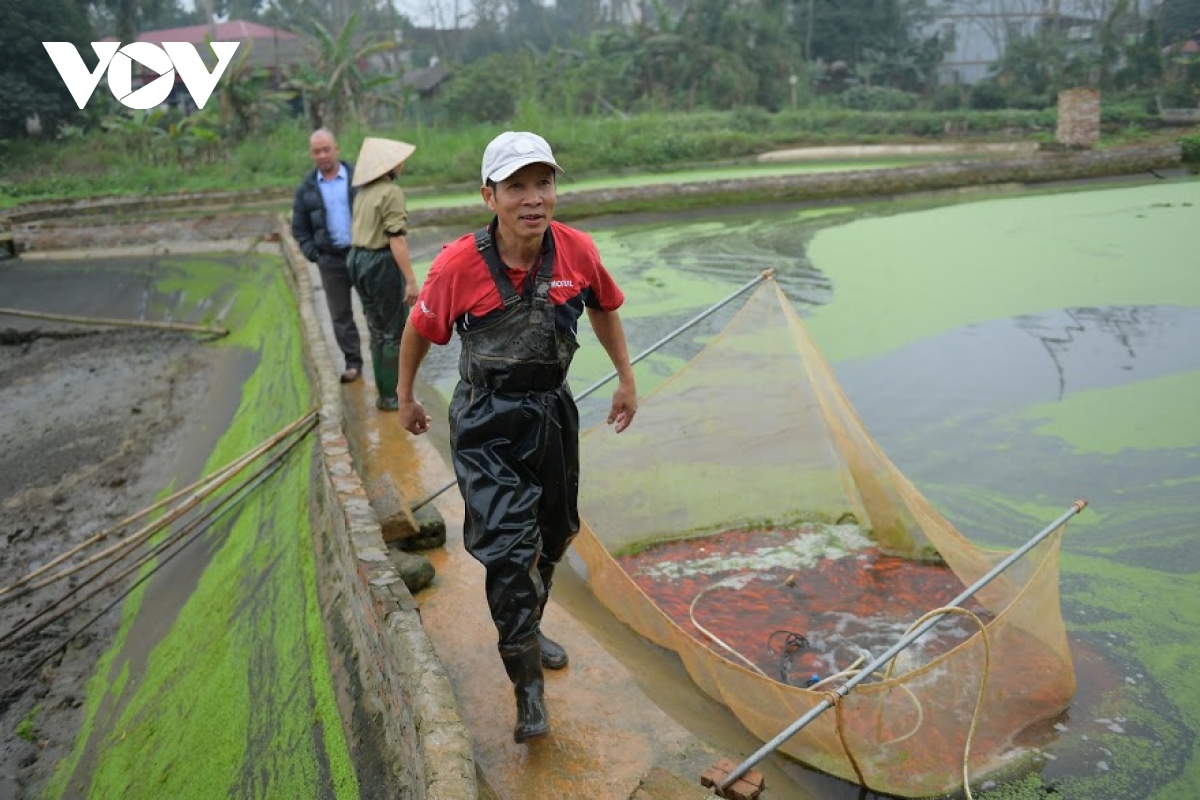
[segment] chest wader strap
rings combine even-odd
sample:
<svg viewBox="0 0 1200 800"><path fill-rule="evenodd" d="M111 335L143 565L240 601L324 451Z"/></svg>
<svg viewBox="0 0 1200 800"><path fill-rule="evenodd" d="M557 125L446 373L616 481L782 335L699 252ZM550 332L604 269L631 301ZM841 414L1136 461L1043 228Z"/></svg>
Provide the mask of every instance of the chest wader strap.
<svg viewBox="0 0 1200 800"><path fill-rule="evenodd" d="M505 267L499 256L489 225L477 230L474 234L475 247L487 265L490 273L503 301L504 308L508 309L521 301L522 297L505 274ZM549 296L553 271L555 247L552 233L548 228L544 236L534 292L534 299L548 306L550 302ZM535 303L535 315L537 315L539 303ZM525 288L529 285L526 279ZM524 292L528 295L528 287Z"/></svg>

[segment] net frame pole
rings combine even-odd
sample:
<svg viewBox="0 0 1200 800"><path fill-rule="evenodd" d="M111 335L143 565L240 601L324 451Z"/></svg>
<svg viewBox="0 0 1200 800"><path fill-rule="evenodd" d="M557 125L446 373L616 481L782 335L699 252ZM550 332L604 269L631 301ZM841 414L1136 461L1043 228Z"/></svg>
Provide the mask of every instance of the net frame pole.
<svg viewBox="0 0 1200 800"><path fill-rule="evenodd" d="M694 326L758 284L775 276L775 269L770 267L723 299L719 301L661 338L629 360L631 366L636 364L687 330ZM617 376L615 369L574 396L576 402L583 399ZM452 480L412 506L411 511L417 511L457 484Z"/></svg>
<svg viewBox="0 0 1200 800"><path fill-rule="evenodd" d="M774 268L763 272L731 294L667 334L645 349L630 360L631 367L653 353L658 349L732 301L745 292L774 275ZM615 369L583 390L576 396L576 400L583 399L618 375Z"/></svg>
<svg viewBox="0 0 1200 800"><path fill-rule="evenodd" d="M1067 511L1019 548L1011 553L982 577L947 604L948 607L959 607L1009 567L1087 506L1087 500L1076 501ZM812 721L835 704L826 698L731 771L715 788L718 795L723 796L723 792L743 776L751 769ZM944 612L932 617L896 642L892 647L843 684L832 691L843 698L858 685L950 614Z"/></svg>

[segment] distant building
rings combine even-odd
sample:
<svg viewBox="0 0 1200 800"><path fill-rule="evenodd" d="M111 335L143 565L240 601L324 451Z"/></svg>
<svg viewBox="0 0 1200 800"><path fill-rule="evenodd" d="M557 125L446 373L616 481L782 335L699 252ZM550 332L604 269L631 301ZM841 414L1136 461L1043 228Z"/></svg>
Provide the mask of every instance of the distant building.
<svg viewBox="0 0 1200 800"><path fill-rule="evenodd" d="M1162 52L1164 56L1180 55L1185 56L1196 56L1200 55L1200 30L1196 30L1189 39L1172 45L1168 45L1162 48Z"/></svg>
<svg viewBox="0 0 1200 800"><path fill-rule="evenodd" d="M1116 0L932 0L937 15L929 33L940 33L947 50L939 70L939 82L944 85L975 84L989 76L992 67L1001 57L1010 43L1048 29L1059 31L1072 40L1089 41L1096 37L1103 22L1117 4ZM1153 15L1163 0L1133 0L1130 6L1144 16Z"/></svg>
<svg viewBox="0 0 1200 800"><path fill-rule="evenodd" d="M401 79L401 85L412 89L420 100L431 100L435 99L442 85L450 78L451 72L435 60L428 68L408 69Z"/></svg>
<svg viewBox="0 0 1200 800"><path fill-rule="evenodd" d="M235 55L236 60L248 52L249 66L256 68L265 68L277 75L283 75L289 66L305 62L309 57L302 37L294 33L254 22L237 20L141 32L135 40L161 46L163 42L180 42L193 44L201 58L210 69L216 65L215 55L206 45L206 41L227 42L239 41L241 45ZM175 88L166 102L187 108L190 98L177 75ZM154 75L143 75L140 80L135 76L134 83L135 87L155 77ZM115 37L108 37L105 41L115 41Z"/></svg>
<svg viewBox="0 0 1200 800"><path fill-rule="evenodd" d="M152 43L160 46L164 42L181 42L194 44L201 56L210 67L215 61L210 50L203 46L206 40L225 42L238 41L242 43L237 56L249 49L251 66L282 70L289 65L302 62L308 58L302 37L294 33L254 22L233 19L223 22L141 32L135 41ZM106 41L116 41L112 36Z"/></svg>

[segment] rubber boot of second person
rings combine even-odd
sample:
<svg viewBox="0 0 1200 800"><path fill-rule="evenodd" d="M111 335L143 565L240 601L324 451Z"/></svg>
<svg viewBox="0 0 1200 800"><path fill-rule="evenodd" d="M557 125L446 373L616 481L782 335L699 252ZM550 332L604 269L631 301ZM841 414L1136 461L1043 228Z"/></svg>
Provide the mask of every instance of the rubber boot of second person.
<svg viewBox="0 0 1200 800"><path fill-rule="evenodd" d="M521 743L550 734L550 726L545 694L540 648L535 640L519 650L506 652L502 650L501 655L507 673L514 686L517 718L514 730L514 742Z"/></svg>
<svg viewBox="0 0 1200 800"><path fill-rule="evenodd" d="M385 342L378 345L372 344L372 357L375 382L378 393L376 405L380 410L389 411L398 410L399 405L397 392L399 364L399 345L391 342Z"/></svg>
<svg viewBox="0 0 1200 800"><path fill-rule="evenodd" d="M541 655L541 664L545 669L558 670L566 668L569 663L569 657L564 647L545 636L541 629L541 624L539 621L538 639ZM547 561L539 560L537 569L543 585L543 589L540 620L544 620L544 614L556 565Z"/></svg>

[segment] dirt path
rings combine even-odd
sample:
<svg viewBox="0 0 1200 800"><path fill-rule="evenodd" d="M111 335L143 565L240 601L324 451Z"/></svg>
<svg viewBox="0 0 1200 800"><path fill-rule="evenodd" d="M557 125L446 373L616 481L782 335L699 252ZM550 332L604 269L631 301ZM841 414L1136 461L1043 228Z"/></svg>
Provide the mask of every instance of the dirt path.
<svg viewBox="0 0 1200 800"><path fill-rule="evenodd" d="M0 586L6 586L79 542L151 504L162 487L162 475L172 473L176 448L209 398L211 355L190 335L139 331L61 332L49 335L6 329L0 337L0 543L5 554L0 564ZM117 587L104 592L40 632L15 642L6 642L9 632L78 587L79 593L53 611L61 611L105 581L84 585L90 571L23 597L0 599L0 772L0 799L40 796L56 762L70 750L80 725L86 682L111 641L121 618L114 609L65 645L67 638L118 598Z"/></svg>

